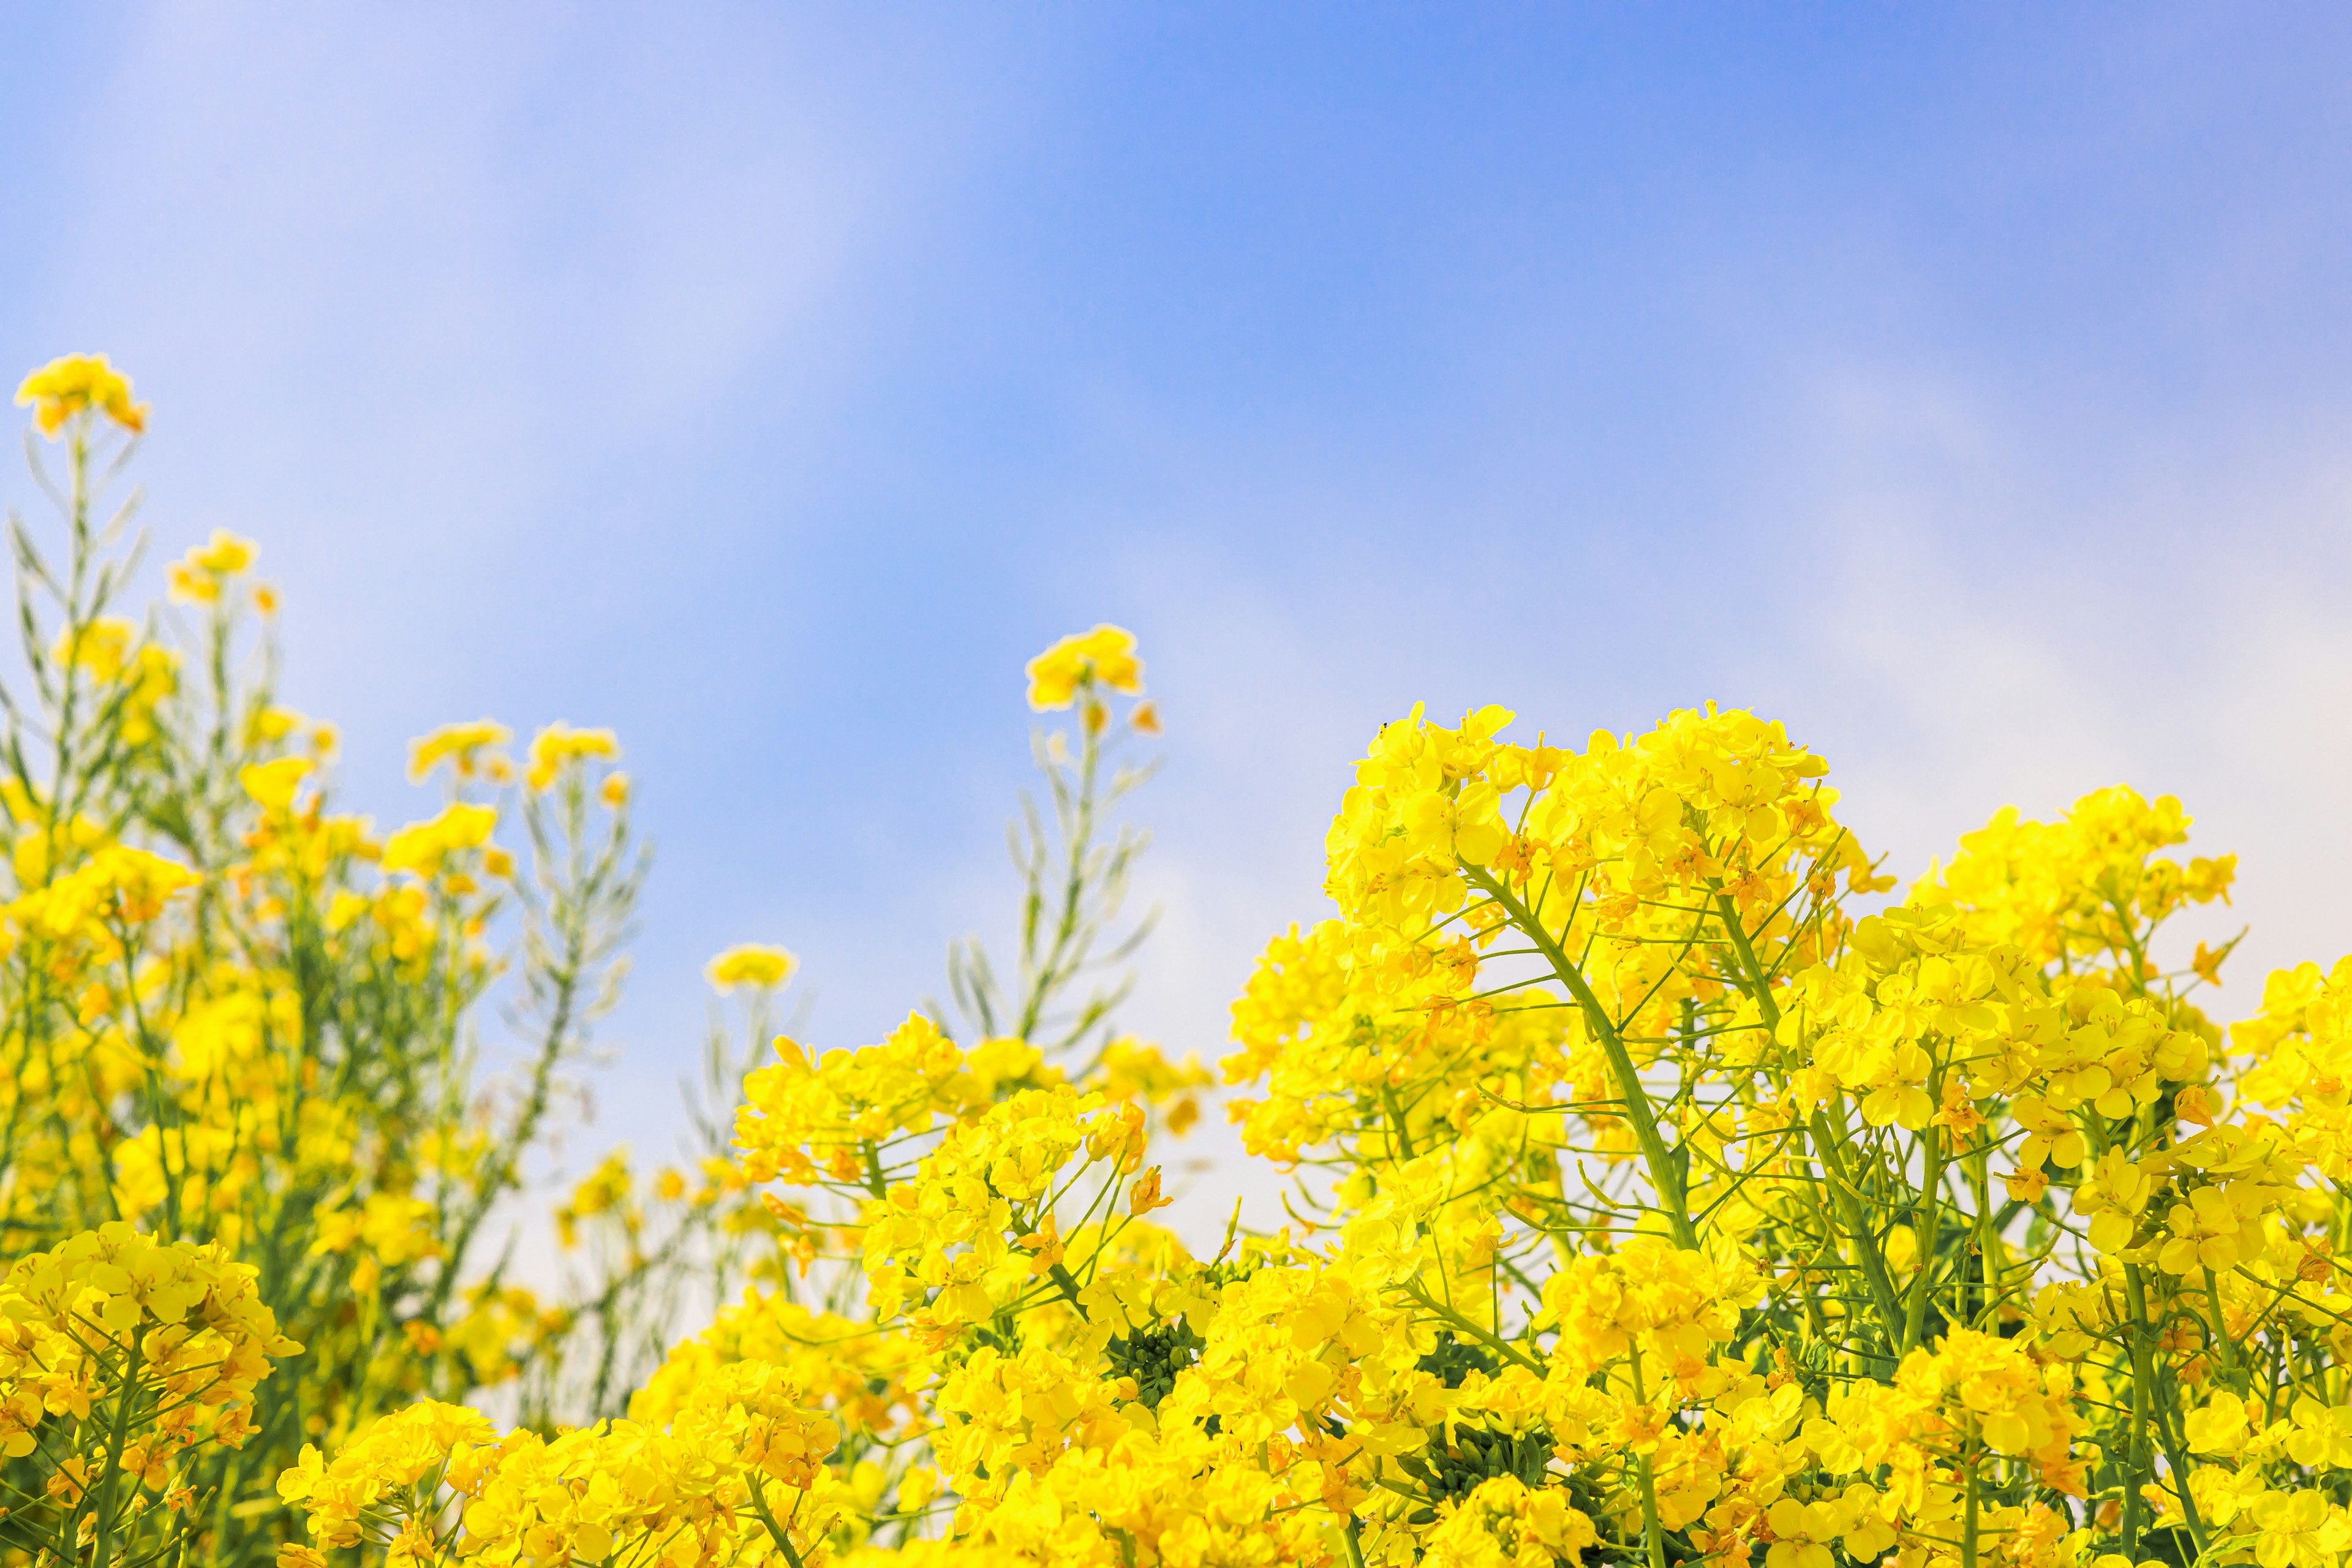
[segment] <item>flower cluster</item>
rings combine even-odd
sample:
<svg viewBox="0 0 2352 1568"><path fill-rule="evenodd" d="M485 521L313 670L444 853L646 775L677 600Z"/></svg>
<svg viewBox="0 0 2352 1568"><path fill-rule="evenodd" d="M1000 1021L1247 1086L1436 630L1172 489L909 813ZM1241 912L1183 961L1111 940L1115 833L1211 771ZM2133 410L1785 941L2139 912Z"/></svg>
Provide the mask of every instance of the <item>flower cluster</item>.
<svg viewBox="0 0 2352 1568"><path fill-rule="evenodd" d="M255 542L218 529L166 555L161 605L142 616L122 602L146 542L113 490L148 420L125 375L100 356L69 356L32 374L18 393L42 435L26 451L60 515L55 543L28 523L19 557L22 673L6 695L10 764L0 795L0 1439L11 1464L0 1542L12 1560L123 1563L189 1559L257 1568L295 1529L272 1483L308 1441L330 1445L418 1398L457 1400L497 1384L535 1421L590 1403L563 1351L604 1331L597 1310L650 1279L660 1259L562 1287L591 1310L545 1302L505 1269L512 1203L575 1092L569 1079L608 996L638 877L624 810L609 801L611 737L562 729L534 754L557 771L545 792L506 791L508 731L488 722L439 731L416 745L418 773L445 773L450 795L392 832L338 806L338 731L277 700L276 607ZM478 1069L487 1019L503 1016L514 1032L489 1051L519 1068L519 1093Z"/></svg>
<svg viewBox="0 0 2352 1568"><path fill-rule="evenodd" d="M797 1391L767 1363L742 1361L714 1372L660 1429L624 1420L562 1433L551 1440L525 1429L503 1435L475 1411L427 1401L383 1417L341 1447L331 1463L312 1446L278 1480L281 1498L303 1510L320 1548L289 1547L278 1561L314 1568L327 1561L319 1551L381 1542L391 1563L406 1565L453 1558L497 1564L596 1563L645 1558L684 1566L782 1557L804 1568L828 1561L825 1459L839 1437L833 1422L800 1405Z"/></svg>
<svg viewBox="0 0 2352 1568"><path fill-rule="evenodd" d="M149 406L133 402L130 380L112 367L104 354L63 356L26 376L16 394L17 405L34 407L36 421L44 434L55 437L78 416L99 413L134 435L144 430Z"/></svg>

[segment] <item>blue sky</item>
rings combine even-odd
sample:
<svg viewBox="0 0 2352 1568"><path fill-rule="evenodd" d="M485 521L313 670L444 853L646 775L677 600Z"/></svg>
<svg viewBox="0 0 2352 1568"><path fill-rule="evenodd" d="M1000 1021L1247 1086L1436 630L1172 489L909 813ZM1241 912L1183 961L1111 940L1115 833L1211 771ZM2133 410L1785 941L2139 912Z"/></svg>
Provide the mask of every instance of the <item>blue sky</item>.
<svg viewBox="0 0 2352 1568"><path fill-rule="evenodd" d="M1706 698L1768 710L1832 757L1864 838L1910 871L2006 801L2040 813L2117 779L2185 797L2205 847L2240 849L2253 942L2226 998L2251 1008L2263 966L2349 949L2352 414L2352 19L2318 6L506 7L79 6L16 20L0 74L16 136L2 186L0 363L104 348L158 407L142 471L167 552L222 525L257 536L285 595L289 700L347 726L346 795L389 822L425 809L399 778L405 739L454 717L614 725L661 855L595 1131L660 1150L705 1020L699 963L734 940L781 941L803 955L815 1044L856 1044L939 987L944 942L1008 912L1000 826L1028 768L1019 664L1058 634L1109 618L1136 628L1170 727L1145 894L1166 911L1129 1022L1178 1049L1220 1050L1224 1007L1268 931L1318 912L1322 827L1366 736L1407 706L1503 701L1557 734L1634 726ZM1206 1175L1184 1215L1223 1214L1231 1167Z"/></svg>

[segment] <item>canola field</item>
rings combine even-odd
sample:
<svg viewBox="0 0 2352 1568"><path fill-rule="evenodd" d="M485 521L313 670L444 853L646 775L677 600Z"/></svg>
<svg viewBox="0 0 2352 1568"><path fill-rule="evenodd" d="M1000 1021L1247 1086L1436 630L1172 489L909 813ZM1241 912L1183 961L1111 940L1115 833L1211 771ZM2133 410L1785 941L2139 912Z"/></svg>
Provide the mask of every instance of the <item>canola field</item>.
<svg viewBox="0 0 2352 1568"><path fill-rule="evenodd" d="M1213 1072L1115 1031L1122 973L1150 952L1120 900L1142 837L1124 821L1160 731L1132 637L1108 626L1056 643L1028 667L1045 795L1018 828L1019 954L954 953L952 1017L915 1011L886 1040L817 1056L772 1030L790 954L745 945L711 962L743 1037L712 1041L699 1158L646 1173L607 1159L547 1217L566 1263L561 1289L525 1287L511 1239L595 1022L612 1004L645 867L611 733L455 724L415 742L413 773L445 795L437 813L386 832L333 805L334 727L277 704L271 596L250 542L219 532L169 564L167 605L129 605L144 542L122 500L147 410L103 357L69 356L24 381L36 480L56 515L11 522L26 672L8 696L0 815L0 1556L41 1567L888 1568L1538 1568L1570 1562L1643 1568L2129 1568L2145 1563L2338 1568L2352 1537L2352 1300L2342 1261L2352 1184L2352 960L2269 975L2248 1017L2218 1011L2228 944L2179 952L2166 922L2231 895L2232 858L2189 855L2182 805L2116 786L2043 823L2002 811L1928 871L1900 877L1843 826L1829 763L1764 716L1696 706L1643 732L1555 745L1494 707L1441 724L1415 708L1372 737L1328 827L1328 920L1275 934L1233 1004L1230 1048ZM1217 1179L1284 1193L1289 1225L1193 1253L1160 1225L1163 1157L1203 1114L1231 1116L1255 1168ZM519 1068L488 1073L475 1043L501 997L528 1047Z"/></svg>

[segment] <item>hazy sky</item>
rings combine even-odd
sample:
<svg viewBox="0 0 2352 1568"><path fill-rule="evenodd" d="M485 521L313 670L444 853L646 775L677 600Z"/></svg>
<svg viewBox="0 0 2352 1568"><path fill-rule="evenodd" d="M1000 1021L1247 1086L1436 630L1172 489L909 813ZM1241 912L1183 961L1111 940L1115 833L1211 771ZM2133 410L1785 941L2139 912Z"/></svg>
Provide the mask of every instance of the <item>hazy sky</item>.
<svg viewBox="0 0 2352 1568"><path fill-rule="evenodd" d="M1270 931L1320 913L1321 835L1352 759L1384 718L1500 700L1557 735L1634 726L1706 698L1768 711L1832 758L1864 839L1909 872L2005 802L2039 814L2118 779L2185 798L2204 849L2238 848L2252 940L2224 999L2250 1010L2264 966L2351 949L2352 582L2352 16L2318 5L1734 6L81 6L13 17L0 78L16 138L0 192L0 366L104 348L157 407L142 471L167 553L223 525L257 536L285 595L289 700L347 726L346 796L391 822L429 808L400 782L406 738L457 717L614 725L660 856L596 1131L659 1152L706 1017L700 963L734 940L780 941L803 955L814 1044L867 1041L940 984L945 941L1010 912L1000 827L1028 768L1019 665L1058 634L1109 618L1136 628L1169 729L1145 893L1166 911L1129 1023L1178 1049L1222 1050L1225 1006ZM1179 1212L1202 1228L1239 1174L1218 1171Z"/></svg>

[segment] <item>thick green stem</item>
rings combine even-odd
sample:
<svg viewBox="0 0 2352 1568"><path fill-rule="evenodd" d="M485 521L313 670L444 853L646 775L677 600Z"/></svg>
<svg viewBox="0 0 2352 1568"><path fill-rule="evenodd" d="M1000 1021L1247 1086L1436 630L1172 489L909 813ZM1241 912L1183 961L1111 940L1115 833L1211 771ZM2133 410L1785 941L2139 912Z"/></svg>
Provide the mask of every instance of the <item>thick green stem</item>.
<svg viewBox="0 0 2352 1568"><path fill-rule="evenodd" d="M1056 1262L1049 1268L1049 1277L1059 1289L1081 1319L1090 1321L1090 1314L1080 1299L1080 1286L1063 1263Z"/></svg>
<svg viewBox="0 0 2352 1568"><path fill-rule="evenodd" d="M777 1521L769 1507L756 1476L747 1469L745 1476L747 1488L757 1515L772 1539L782 1552L792 1568L803 1568L803 1560L784 1526Z"/></svg>
<svg viewBox="0 0 2352 1568"><path fill-rule="evenodd" d="M1767 1029L1776 1029L1780 1016L1776 999L1772 996L1769 979L1753 947L1752 941L1738 916L1736 904L1727 893L1717 892L1717 907L1737 957L1743 992L1758 1005L1759 1016Z"/></svg>
<svg viewBox="0 0 2352 1568"><path fill-rule="evenodd" d="M2224 1378L2242 1397L2247 1391L2237 1352L2237 1347L2228 1331L2215 1272L2210 1268L2203 1271L2210 1303L2212 1313L2211 1327L2212 1341L2218 1352Z"/></svg>
<svg viewBox="0 0 2352 1568"><path fill-rule="evenodd" d="M2000 1240L1990 1194L1990 1162L1989 1150L1979 1149L1970 1159L1969 1165L1977 1207L1979 1298L1977 1314L1969 1313L1964 1285L1958 1295L1956 1320L1974 1324L1990 1315L1993 1302L2000 1298Z"/></svg>
<svg viewBox="0 0 2352 1568"><path fill-rule="evenodd" d="M134 1330L117 1396L115 1418L103 1467L102 1490L97 1503L95 1533L90 1568L109 1568L112 1548L121 1458L127 1444L132 1410L139 1398L139 1379L144 1353L140 1337Z"/></svg>
<svg viewBox="0 0 2352 1568"><path fill-rule="evenodd" d="M1393 1129L1398 1150L1404 1160L1412 1160L1415 1156L1415 1151L1408 1131L1406 1114L1396 1095L1393 1086L1383 1080L1380 1091L1383 1107L1388 1113Z"/></svg>
<svg viewBox="0 0 2352 1568"><path fill-rule="evenodd" d="M2148 1436L2149 1420L2146 1383L2137 1372L2144 1360L2137 1347L2137 1329L2132 1331L2135 1374L2130 1391L2131 1422L2123 1468L2121 1531L2124 1556L2136 1562L2139 1557L2139 1539L2144 1504L2142 1487L2153 1469Z"/></svg>

